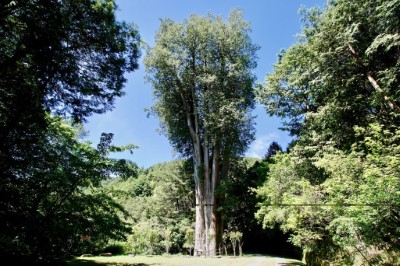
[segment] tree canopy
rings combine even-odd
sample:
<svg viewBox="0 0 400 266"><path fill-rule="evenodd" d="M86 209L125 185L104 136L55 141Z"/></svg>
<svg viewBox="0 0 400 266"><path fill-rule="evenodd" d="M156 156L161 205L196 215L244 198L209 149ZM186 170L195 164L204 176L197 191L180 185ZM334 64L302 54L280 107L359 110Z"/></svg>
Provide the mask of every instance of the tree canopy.
<svg viewBox="0 0 400 266"><path fill-rule="evenodd" d="M397 88L400 81L398 70L399 66L399 39L398 1L330 1L325 12L315 9L303 12L304 22L304 28L298 42L279 55L279 60L275 65L274 72L266 77L266 84L259 92L260 103L264 104L269 114L287 118L286 127L293 135L306 134L316 132L322 138L336 141L339 145L349 147L354 140L354 125L364 126L376 117L384 123L398 122L394 115L399 113L400 102Z"/></svg>
<svg viewBox="0 0 400 266"><path fill-rule="evenodd" d="M124 227L115 210L122 210L104 194L84 192L85 187L95 187L101 180L110 176L112 167L122 171L131 165L123 161L113 162L105 159L108 149L122 150L109 145L113 135L104 135L101 141L103 146L96 150L78 140L78 135L64 123L59 120L59 116L80 123L93 113L102 113L112 109L116 98L123 95L124 73L138 68L138 59L140 55L140 37L134 26L115 20L115 2L102 0L64 1L49 0L43 1L9 0L0 2L0 140L0 196L0 220L1 234L0 239L2 256L19 255L28 257L33 256L46 258L63 254L75 247L83 228L93 232L100 238L121 237ZM111 225L109 233L100 232Z"/></svg>
<svg viewBox="0 0 400 266"><path fill-rule="evenodd" d="M50 110L54 113L71 116L79 121L93 113L101 113L111 109L115 98L123 95L124 72L134 70L138 67L139 47L139 34L134 27L123 22L116 21L115 14L116 6L114 2L109 0L59 1L50 0L41 2L21 0L22 1L2 1L0 8L0 21L2 37L0 49L1 55L0 59L2 98L2 103L9 108L16 108L17 98L21 101L28 99L37 104L38 112L42 110ZM2 116L3 123L12 117L8 114ZM33 105L25 100L26 107Z"/></svg>
<svg viewBox="0 0 400 266"><path fill-rule="evenodd" d="M221 214L217 212L219 201L214 192L222 178L227 176L231 165L228 161L243 153L253 137L253 124L250 112L254 105L253 84L255 80L252 70L256 65L256 52L259 47L252 43L249 34L250 28L248 23L243 20L241 12L237 10L232 12L227 23L220 17L209 15L205 17L194 15L180 24L168 19L162 19L155 46L148 50L145 60L146 69L149 74L149 79L153 86L156 103L152 109L159 118L172 145L183 155L193 157L196 203L196 240L195 249L214 255L222 237L222 227Z"/></svg>
<svg viewBox="0 0 400 266"><path fill-rule="evenodd" d="M35 147L35 151L25 165L26 169L19 169L16 179L12 182L3 183L2 204L7 206L1 211L2 222L0 242L1 250L1 256L12 257L16 259L28 259L33 264L41 258L45 261L51 258L62 257L69 253L90 251L99 248L111 239L124 239L129 227L120 219L126 212L122 207L100 189L101 182L113 175L128 176L136 176L136 166L122 160L110 159L106 157L110 151L132 149L132 146L120 147L114 147L111 143L112 138L108 135L102 138L98 149L93 148L89 143L83 143L78 140L80 128L66 124L60 118L48 116L47 120L49 126Z"/></svg>
<svg viewBox="0 0 400 266"><path fill-rule="evenodd" d="M289 153L275 155L265 184L258 189L258 195L263 198L257 216L265 226L274 226L277 222L283 231L292 233L291 241L304 249L307 264L316 265L331 263L342 263L371 265L380 264L397 264L399 231L398 192L400 188L398 167L399 153L398 133L400 100L398 95L400 58L399 26L400 2L391 0L373 1L344 1L338 0L329 2L325 10L312 9L304 12L304 26L299 42L280 54L272 74L267 75L264 87L257 92L268 113L287 119L286 128L297 137Z"/></svg>

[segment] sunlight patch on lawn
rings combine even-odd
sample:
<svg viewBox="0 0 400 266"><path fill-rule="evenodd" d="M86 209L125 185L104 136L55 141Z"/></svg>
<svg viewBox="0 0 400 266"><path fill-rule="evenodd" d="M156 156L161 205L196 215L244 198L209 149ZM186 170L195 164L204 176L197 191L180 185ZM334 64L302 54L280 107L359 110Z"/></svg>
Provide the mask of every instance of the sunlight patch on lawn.
<svg viewBox="0 0 400 266"><path fill-rule="evenodd" d="M99 265L118 266L148 266L152 265L163 266L185 266L189 265L194 266L275 266L279 260L279 266L282 262L292 265L301 265L298 261L294 260L270 257L262 256L224 257L226 256L218 257L206 257L208 258L200 257L178 256L115 256L111 257L81 257L70 263L69 266L84 266L82 265L91 266Z"/></svg>

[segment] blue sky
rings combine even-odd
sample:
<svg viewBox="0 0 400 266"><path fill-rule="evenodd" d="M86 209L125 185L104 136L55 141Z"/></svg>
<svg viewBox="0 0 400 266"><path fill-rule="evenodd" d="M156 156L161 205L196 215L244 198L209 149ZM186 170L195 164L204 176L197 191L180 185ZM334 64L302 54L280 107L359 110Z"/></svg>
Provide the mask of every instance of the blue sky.
<svg viewBox="0 0 400 266"><path fill-rule="evenodd" d="M118 20L135 23L139 30L142 40L151 46L154 44L154 37L160 22L160 18L170 18L179 23L193 14L205 15L209 13L227 18L232 9L239 8L243 10L245 19L251 23L252 32L251 36L254 43L260 45L258 65L255 71L258 81L264 82L265 75L273 70L273 65L277 58L277 54L281 48L287 48L296 41L296 35L301 31L301 21L298 13L299 7L323 7L327 0L116 0L119 9L117 13ZM180 157L173 150L165 136L158 133L159 123L156 117L147 117L144 109L152 106L153 102L152 89L150 84L145 82L145 72L141 56L140 69L126 75L128 81L125 86L126 95L116 101L114 110L105 114L91 116L84 127L90 132L89 140L95 144L99 141L102 132L114 132L114 145L134 144L140 147L132 155L128 153L118 155L136 162L140 167L148 167L154 164L175 159ZM264 155L270 143L276 140L284 149L291 140L287 133L279 130L281 123L280 119L268 116L262 106L257 106L253 113L256 117L256 139L250 146L246 156L259 157Z"/></svg>

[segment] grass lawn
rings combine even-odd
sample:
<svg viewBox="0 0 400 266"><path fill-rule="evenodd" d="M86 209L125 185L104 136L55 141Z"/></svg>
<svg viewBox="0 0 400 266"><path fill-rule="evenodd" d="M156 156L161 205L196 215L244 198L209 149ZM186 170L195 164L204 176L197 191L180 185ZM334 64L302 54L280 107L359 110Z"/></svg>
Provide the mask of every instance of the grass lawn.
<svg viewBox="0 0 400 266"><path fill-rule="evenodd" d="M299 265L305 265L296 260L273 257L261 256L255 256L247 255L249 256L237 257L199 257L173 256L123 256L101 257L80 257L68 263L69 266L94 266L98 265L117 266L189 266L187 265L194 266L259 266L292 265L290 266Z"/></svg>

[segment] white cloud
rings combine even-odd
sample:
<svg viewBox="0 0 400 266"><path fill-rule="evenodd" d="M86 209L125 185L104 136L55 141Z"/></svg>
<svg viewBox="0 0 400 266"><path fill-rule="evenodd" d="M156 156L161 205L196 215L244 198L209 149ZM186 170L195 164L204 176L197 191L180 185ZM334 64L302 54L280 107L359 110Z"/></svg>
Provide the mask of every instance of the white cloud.
<svg viewBox="0 0 400 266"><path fill-rule="evenodd" d="M278 134L274 133L268 133L270 134L263 135L259 137L257 137L255 141L251 144L249 149L246 154L247 158L248 157L262 158L265 155L270 144L274 141L278 141L280 138Z"/></svg>

